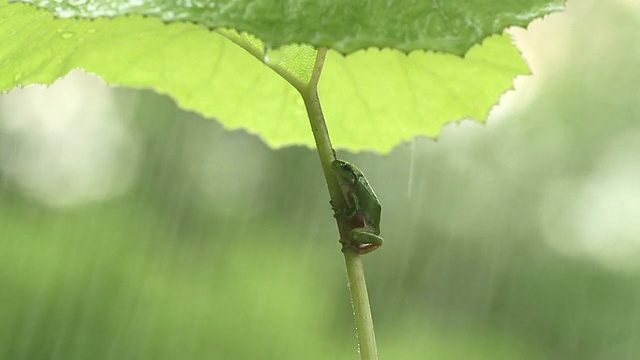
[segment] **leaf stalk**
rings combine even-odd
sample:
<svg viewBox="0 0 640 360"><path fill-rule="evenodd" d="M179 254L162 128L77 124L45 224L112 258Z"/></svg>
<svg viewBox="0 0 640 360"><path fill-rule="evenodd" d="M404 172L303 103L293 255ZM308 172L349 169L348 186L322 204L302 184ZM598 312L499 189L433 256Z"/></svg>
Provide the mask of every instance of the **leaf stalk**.
<svg viewBox="0 0 640 360"><path fill-rule="evenodd" d="M323 67L327 52L327 48L320 48L317 52L315 64L311 78L307 86L298 89L303 99L306 108L317 149L333 207L339 209L345 207L345 199L330 166L336 155L332 145L322 110L317 90L321 72ZM361 360L377 360L377 353L374 330L363 265L360 255L352 251L343 250L344 257L356 326L356 330L359 344L359 351ZM341 239L349 238L349 229L337 220L338 228Z"/></svg>

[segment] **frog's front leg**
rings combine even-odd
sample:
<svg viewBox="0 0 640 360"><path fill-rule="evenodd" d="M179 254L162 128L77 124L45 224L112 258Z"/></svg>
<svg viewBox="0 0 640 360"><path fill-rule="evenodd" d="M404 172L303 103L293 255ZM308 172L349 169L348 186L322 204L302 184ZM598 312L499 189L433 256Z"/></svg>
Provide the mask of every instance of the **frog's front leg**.
<svg viewBox="0 0 640 360"><path fill-rule="evenodd" d="M357 198L353 192L346 194L347 198L346 199L346 208L340 209L335 207L332 201L329 202L334 212L334 217L338 219L349 219L356 215L358 208L358 202Z"/></svg>
<svg viewBox="0 0 640 360"><path fill-rule="evenodd" d="M344 244L343 249L347 247L359 254L365 254L373 251L379 247L383 245L383 239L379 236L373 233L367 228L356 228L351 230L350 234L351 236L352 242L348 244Z"/></svg>

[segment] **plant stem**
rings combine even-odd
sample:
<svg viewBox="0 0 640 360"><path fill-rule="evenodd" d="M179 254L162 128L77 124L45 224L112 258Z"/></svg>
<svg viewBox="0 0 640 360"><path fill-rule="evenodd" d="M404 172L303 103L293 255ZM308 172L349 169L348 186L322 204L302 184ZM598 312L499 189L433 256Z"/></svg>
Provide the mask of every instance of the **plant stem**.
<svg viewBox="0 0 640 360"><path fill-rule="evenodd" d="M278 65L266 64L298 90L302 97L306 108L323 171L330 195L332 207L343 210L346 206L346 202L336 178L331 171L331 162L336 159L335 151L332 146L320 103L317 90L319 79L327 52L327 48L319 48L317 52L314 67L309 82L305 83L286 69ZM347 249L343 249L347 274L359 345L358 347L361 360L377 360L377 353L374 330L363 267L360 255ZM260 47L248 37L232 30L218 29L218 33L240 46L260 61L264 61L264 54L260 52ZM336 218L341 239L347 239L351 236L348 227Z"/></svg>
<svg viewBox="0 0 640 360"><path fill-rule="evenodd" d="M361 359L372 360L377 359L377 350L373 323L363 266L360 255L352 251L343 251L348 276L353 310L356 324Z"/></svg>
<svg viewBox="0 0 640 360"><path fill-rule="evenodd" d="M317 54L314 69L310 80L307 86L299 89L305 104L317 149L333 207L340 209L345 208L345 200L336 179L331 170L330 163L336 159L324 118L317 91L317 86L327 52L327 48L319 48ZM374 330L363 267L360 255L352 251L343 250L357 333L359 345L360 360L377 360L377 353ZM344 240L350 236L347 228L337 221L340 237Z"/></svg>
<svg viewBox="0 0 640 360"><path fill-rule="evenodd" d="M251 41L248 37L233 30L225 29L217 29L216 32L230 40L242 48L261 62L264 62L264 49L262 49L256 43ZM307 84L286 69L279 65L270 64L264 63L270 68L292 85L300 92Z"/></svg>

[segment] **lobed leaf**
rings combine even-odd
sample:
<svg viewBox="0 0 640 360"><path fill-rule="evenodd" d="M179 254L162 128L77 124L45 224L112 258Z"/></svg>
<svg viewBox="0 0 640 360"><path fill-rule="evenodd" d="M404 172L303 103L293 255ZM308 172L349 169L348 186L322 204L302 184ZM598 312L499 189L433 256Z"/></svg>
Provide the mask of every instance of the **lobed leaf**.
<svg viewBox="0 0 640 360"><path fill-rule="evenodd" d="M261 136L273 147L298 144L314 145L304 107L297 91L271 68L276 68L289 75L287 80L292 83L308 81L316 52L310 45L288 45L277 49L267 48L261 40L247 34L227 29L212 31L203 25L178 21L167 24L158 18L133 15L123 17L88 19L54 19L50 13L26 4L7 4L6 0L0 0L0 91L34 83L49 84L72 69L79 67L99 75L111 84L140 88L150 88L173 97L180 106L220 120L228 128L244 128ZM512 86L512 77L529 72L507 35L497 35L472 48L463 58L454 55L418 50L406 54L403 49L377 49L359 50L346 57L336 50L329 51L319 86L325 116L336 146L353 150L374 149L382 152L416 135L436 136L445 122L469 117L482 120L501 94ZM98 2L76 0L76 4L99 6ZM530 7L543 8L539 2L524 2ZM546 3L549 10L557 2ZM116 4L109 0L103 4Z"/></svg>

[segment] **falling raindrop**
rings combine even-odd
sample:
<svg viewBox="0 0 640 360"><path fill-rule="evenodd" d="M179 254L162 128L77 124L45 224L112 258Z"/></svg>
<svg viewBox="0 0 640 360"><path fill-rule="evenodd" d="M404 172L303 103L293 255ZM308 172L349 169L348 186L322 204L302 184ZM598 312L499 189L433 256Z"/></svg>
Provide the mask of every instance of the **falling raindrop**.
<svg viewBox="0 0 640 360"><path fill-rule="evenodd" d="M75 36L75 33L73 32L63 32L61 35L62 38L65 39L69 39Z"/></svg>

